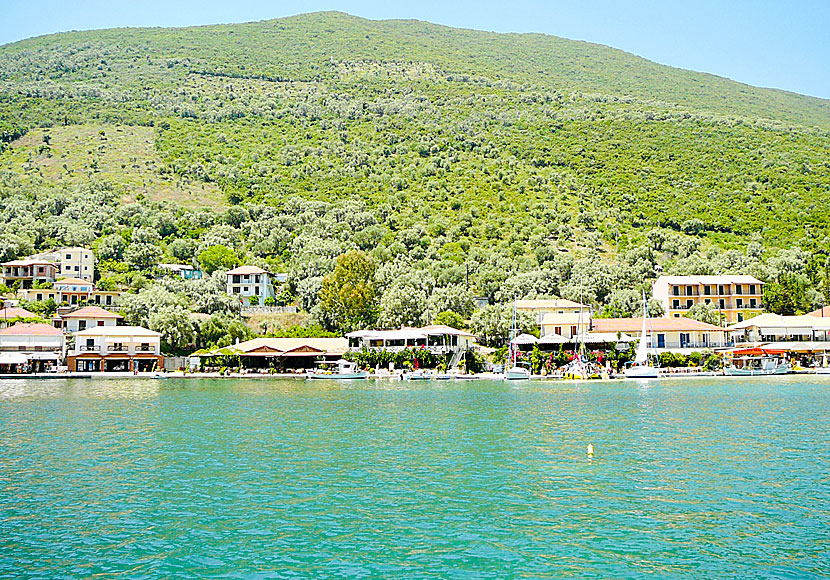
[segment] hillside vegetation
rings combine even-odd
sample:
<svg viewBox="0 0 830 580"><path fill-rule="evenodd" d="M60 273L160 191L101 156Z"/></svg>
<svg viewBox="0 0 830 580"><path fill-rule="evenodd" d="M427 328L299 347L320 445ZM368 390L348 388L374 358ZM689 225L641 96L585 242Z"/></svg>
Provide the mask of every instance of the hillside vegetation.
<svg viewBox="0 0 830 580"><path fill-rule="evenodd" d="M119 29L51 35L0 47L0 210L7 225L0 235L0 254L7 257L61 242L101 245L113 271L149 269L156 260L194 260L207 248L219 245L232 249L237 259L289 270L292 296L313 310L324 275L331 273L336 257L355 248L370 254L378 266L379 295L396 284L405 286L415 314L382 319L389 324L420 321L443 309L467 311L467 294L483 294L498 302L520 295L571 295L628 314L636 288L662 271L697 273L744 270L770 280L796 275L806 292L804 308L825 301L830 236L830 102L776 90L759 89L714 76L666 67L608 47L540 35L499 34L453 29L415 21L369 21L338 13L318 13L257 23L172 29ZM464 294L464 307L426 304L440 292ZM386 310L407 310L387 298Z"/></svg>

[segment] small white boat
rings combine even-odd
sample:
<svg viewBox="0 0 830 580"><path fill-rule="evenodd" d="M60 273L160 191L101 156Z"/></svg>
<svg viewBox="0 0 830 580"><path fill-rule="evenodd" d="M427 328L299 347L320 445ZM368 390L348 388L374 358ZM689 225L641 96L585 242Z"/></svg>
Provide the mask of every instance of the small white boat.
<svg viewBox="0 0 830 580"><path fill-rule="evenodd" d="M503 375L506 380L529 380L531 377L531 372L526 363L515 363L513 366L505 370Z"/></svg>
<svg viewBox="0 0 830 580"><path fill-rule="evenodd" d="M830 367L818 367L816 370L816 374L819 375L830 375Z"/></svg>
<svg viewBox="0 0 830 580"><path fill-rule="evenodd" d="M319 363L317 369L308 372L306 376L309 379L328 379L349 380L364 379L368 378L369 373L358 369L356 363L342 359L334 362Z"/></svg>
<svg viewBox="0 0 830 580"><path fill-rule="evenodd" d="M624 370L624 374L626 378L659 378L659 368L649 364L649 344L652 338L648 331L647 324L648 318L647 303L645 293L643 291L643 322L642 329L634 360L628 364Z"/></svg>

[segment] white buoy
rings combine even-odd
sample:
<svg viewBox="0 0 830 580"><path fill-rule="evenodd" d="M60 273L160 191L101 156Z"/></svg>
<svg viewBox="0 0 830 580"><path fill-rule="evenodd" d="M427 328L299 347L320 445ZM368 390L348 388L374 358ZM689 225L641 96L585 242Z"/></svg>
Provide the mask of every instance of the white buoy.
<svg viewBox="0 0 830 580"><path fill-rule="evenodd" d="M587 447L587 453L589 456L593 456L594 454L594 449L593 445L589 443Z"/></svg>

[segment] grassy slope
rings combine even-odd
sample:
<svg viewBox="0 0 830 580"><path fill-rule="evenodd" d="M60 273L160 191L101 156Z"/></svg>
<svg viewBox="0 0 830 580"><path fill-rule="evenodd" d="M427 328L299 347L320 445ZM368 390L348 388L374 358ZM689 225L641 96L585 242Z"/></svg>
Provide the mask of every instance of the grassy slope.
<svg viewBox="0 0 830 580"><path fill-rule="evenodd" d="M423 222L431 236L468 237L482 244L526 244L542 235L577 244L583 235L572 228L598 229L608 244L617 230L664 225L676 228L691 218L702 219L719 243L760 229L781 246L802 234L805 221L827 230L830 178L829 101L743 85L722 78L667 67L606 47L540 35L504 35L448 28L414 21L369 21L337 13L320 13L258 23L173 29L120 29L51 35L0 47L0 133L12 134L43 125L53 125L53 148L75 144L56 155L70 155L75 176L89 168L88 150L98 151L97 128L116 138L118 126L132 146L103 145L97 167L136 196L149 180L153 198L190 199L192 192L215 204L219 193L278 201L293 193L330 201L356 196L392 209L391 230ZM36 130L0 156L0 167L59 176L50 158L43 159ZM146 147L154 134L155 151Z"/></svg>

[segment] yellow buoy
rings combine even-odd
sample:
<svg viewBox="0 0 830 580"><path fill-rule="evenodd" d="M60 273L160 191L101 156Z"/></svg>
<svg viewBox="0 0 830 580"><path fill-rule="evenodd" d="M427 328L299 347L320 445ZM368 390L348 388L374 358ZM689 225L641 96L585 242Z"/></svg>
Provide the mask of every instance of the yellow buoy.
<svg viewBox="0 0 830 580"><path fill-rule="evenodd" d="M589 443L587 447L587 453L589 456L593 456L594 454L594 449L593 445Z"/></svg>

